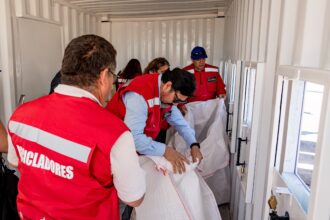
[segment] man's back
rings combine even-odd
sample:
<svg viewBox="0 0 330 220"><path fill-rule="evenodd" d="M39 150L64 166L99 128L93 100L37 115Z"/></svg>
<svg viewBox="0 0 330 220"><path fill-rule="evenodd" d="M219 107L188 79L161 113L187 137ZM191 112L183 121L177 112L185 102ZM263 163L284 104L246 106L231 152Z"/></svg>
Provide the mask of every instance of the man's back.
<svg viewBox="0 0 330 220"><path fill-rule="evenodd" d="M18 208L28 218L41 218L46 216L57 219L109 219L118 215L117 198L117 192L113 186L109 156L111 148L120 135L127 130L126 125L91 99L68 96L56 93L25 104L16 111L9 122L9 131L13 142L17 147L17 151L20 159L19 168L21 172L18 200Z"/></svg>

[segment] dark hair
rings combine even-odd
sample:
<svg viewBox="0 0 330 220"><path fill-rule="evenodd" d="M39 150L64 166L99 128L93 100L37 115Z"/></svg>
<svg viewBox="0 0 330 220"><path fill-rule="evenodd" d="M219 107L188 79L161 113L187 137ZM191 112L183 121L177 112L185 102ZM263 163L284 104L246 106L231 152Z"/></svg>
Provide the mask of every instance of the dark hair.
<svg viewBox="0 0 330 220"><path fill-rule="evenodd" d="M61 75L61 83L69 85L73 85L77 86L81 88L85 88L94 87L95 82L99 77L101 71L107 68L109 68L111 72L115 72L116 62L115 58L116 56L116 51L112 45L108 41L103 38L99 36L93 35L83 35L72 40L68 45L65 50L64 57L62 62Z"/></svg>
<svg viewBox="0 0 330 220"><path fill-rule="evenodd" d="M141 66L139 60L135 59L131 59L126 66L123 71L120 75L120 78L127 79L134 79L136 76L141 75L142 75L142 71Z"/></svg>
<svg viewBox="0 0 330 220"><path fill-rule="evenodd" d="M169 62L164 58L163 57L160 57L156 58L150 62L147 66L144 71L145 74L149 74L151 72L155 72L159 70L162 66L166 65L170 66Z"/></svg>
<svg viewBox="0 0 330 220"><path fill-rule="evenodd" d="M51 82L51 86L49 94L52 94L57 86L61 83L61 71L58 71L54 77Z"/></svg>
<svg viewBox="0 0 330 220"><path fill-rule="evenodd" d="M161 76L161 81L164 83L171 81L172 83L172 88L176 91L180 91L181 94L187 96L191 97L194 93L196 87L195 76L187 71L179 68L176 68L172 70L173 71L168 70L164 73Z"/></svg>

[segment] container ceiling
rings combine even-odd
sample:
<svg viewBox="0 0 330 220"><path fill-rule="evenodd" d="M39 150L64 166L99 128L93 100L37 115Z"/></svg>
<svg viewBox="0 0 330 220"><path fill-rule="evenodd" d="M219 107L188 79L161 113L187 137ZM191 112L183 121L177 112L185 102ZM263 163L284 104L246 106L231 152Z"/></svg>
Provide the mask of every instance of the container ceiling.
<svg viewBox="0 0 330 220"><path fill-rule="evenodd" d="M101 15L106 15L112 18L119 17L161 16L178 15L185 15L208 14L223 15L223 13L229 0L64 0L67 2L80 8L90 12L94 14Z"/></svg>

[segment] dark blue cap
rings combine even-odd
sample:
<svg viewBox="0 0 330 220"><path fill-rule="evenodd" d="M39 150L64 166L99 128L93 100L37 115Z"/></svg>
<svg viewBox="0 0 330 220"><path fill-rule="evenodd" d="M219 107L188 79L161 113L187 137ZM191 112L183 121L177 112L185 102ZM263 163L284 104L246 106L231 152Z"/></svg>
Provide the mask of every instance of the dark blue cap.
<svg viewBox="0 0 330 220"><path fill-rule="evenodd" d="M196 47L192 49L191 54L191 59L193 60L204 59L208 57L204 48L202 47L196 46Z"/></svg>

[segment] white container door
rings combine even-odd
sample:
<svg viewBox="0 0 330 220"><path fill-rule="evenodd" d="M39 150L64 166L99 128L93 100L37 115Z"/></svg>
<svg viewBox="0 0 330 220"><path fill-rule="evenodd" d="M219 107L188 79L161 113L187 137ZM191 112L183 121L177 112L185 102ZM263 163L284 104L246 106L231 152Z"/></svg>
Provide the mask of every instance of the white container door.
<svg viewBox="0 0 330 220"><path fill-rule="evenodd" d="M239 194L238 198L239 210L235 219L250 219L252 208L253 185L254 177L255 161L257 149L258 130L261 107L260 103L261 101L261 96L263 85L264 63L249 63L242 66L240 75L239 98L237 101L239 104L238 108L237 133L233 138L235 137L234 141L236 149L235 163L236 169L234 173L236 188L236 194Z"/></svg>

